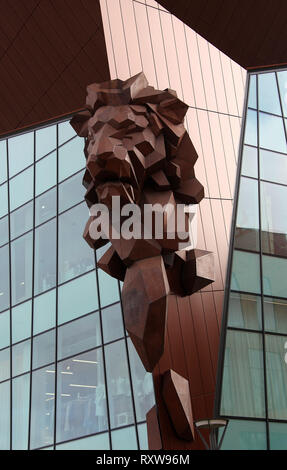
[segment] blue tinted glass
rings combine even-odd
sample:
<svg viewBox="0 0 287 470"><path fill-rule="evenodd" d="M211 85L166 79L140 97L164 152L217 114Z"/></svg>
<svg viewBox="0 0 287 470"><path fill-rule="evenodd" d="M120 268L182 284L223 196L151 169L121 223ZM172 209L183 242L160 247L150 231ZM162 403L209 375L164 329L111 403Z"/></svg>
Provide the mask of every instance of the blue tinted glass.
<svg viewBox="0 0 287 470"><path fill-rule="evenodd" d="M56 188L53 188L35 199L35 224L36 226L50 219L56 215Z"/></svg>
<svg viewBox="0 0 287 470"><path fill-rule="evenodd" d="M231 277L231 289L234 290L246 292L260 293L260 274L259 255L247 252L239 251L235 250L233 254L232 279Z"/></svg>
<svg viewBox="0 0 287 470"><path fill-rule="evenodd" d="M29 419L29 409L30 387L30 376L31 375L27 374L23 376L16 378L12 381L12 401L13 399L12 408L12 450L24 450L28 449L28 441Z"/></svg>
<svg viewBox="0 0 287 470"><path fill-rule="evenodd" d="M271 419L287 420L287 397L286 393L287 381L287 356L286 352L287 342L287 337L272 335L265 335L266 364L267 374L267 386L268 410L268 414Z"/></svg>
<svg viewBox="0 0 287 470"><path fill-rule="evenodd" d="M32 304L30 300L17 306L12 309L12 342L15 343L24 339L31 336L31 310Z"/></svg>
<svg viewBox="0 0 287 470"><path fill-rule="evenodd" d="M264 294L276 297L287 297L286 288L287 262L287 260L283 258L278 258L274 256L262 256L263 272L263 286Z"/></svg>
<svg viewBox="0 0 287 470"><path fill-rule="evenodd" d="M116 304L106 308L102 309L101 313L102 317L103 333L105 343L124 337L123 319L122 314L121 307L121 303Z"/></svg>
<svg viewBox="0 0 287 470"><path fill-rule="evenodd" d="M238 201L237 217L236 222L235 247L243 249L259 251L259 215L258 192L258 181L249 178L241 177Z"/></svg>
<svg viewBox="0 0 287 470"><path fill-rule="evenodd" d="M285 203L287 196L287 187L281 185L264 182L261 182L261 218L262 240L262 251L265 253L275 254L274 255L287 257L287 206Z"/></svg>
<svg viewBox="0 0 287 470"><path fill-rule="evenodd" d="M10 304L10 300L9 298L10 294L9 285L10 287L9 272L9 249L8 245L7 245L0 249L0 311L2 311L8 308Z"/></svg>
<svg viewBox="0 0 287 470"><path fill-rule="evenodd" d="M10 345L10 311L8 310L0 314L0 349L4 348Z"/></svg>
<svg viewBox="0 0 287 470"><path fill-rule="evenodd" d="M12 303L13 305L31 297L32 291L32 265L33 255L32 257L33 249L33 234L30 232L11 243L11 249L12 292Z"/></svg>
<svg viewBox="0 0 287 470"><path fill-rule="evenodd" d="M101 434L81 439L79 439L62 444L56 445L56 450L109 450L110 448L109 441L109 437L108 433L101 433Z"/></svg>
<svg viewBox="0 0 287 470"><path fill-rule="evenodd" d="M250 176L251 177L257 178L258 176L257 148L245 145L244 145L243 149L242 164L242 170L241 168L242 175Z"/></svg>
<svg viewBox="0 0 287 470"><path fill-rule="evenodd" d="M0 140L0 184L7 180L7 163L6 144L6 140L2 140L1 142Z"/></svg>
<svg viewBox="0 0 287 470"><path fill-rule="evenodd" d="M287 300L265 297L264 300L264 310L265 330L268 331L280 333L287 334Z"/></svg>
<svg viewBox="0 0 287 470"><path fill-rule="evenodd" d="M8 194L7 183L6 183L0 186L0 217L2 217L8 213Z"/></svg>
<svg viewBox="0 0 287 470"><path fill-rule="evenodd" d="M287 185L287 159L286 155L265 150L260 149L260 175L261 179L272 181Z"/></svg>
<svg viewBox="0 0 287 470"><path fill-rule="evenodd" d="M138 449L136 436L135 428L136 427L132 426L131 427L125 428L118 430L116 430L111 433L112 439L112 449L115 450L136 450Z"/></svg>
<svg viewBox="0 0 287 470"><path fill-rule="evenodd" d="M262 113L259 113L260 137L260 147L280 152L286 153L287 149L284 129L283 120L281 117L274 116Z"/></svg>
<svg viewBox="0 0 287 470"><path fill-rule="evenodd" d="M281 115L281 109L280 105L277 85L275 73L271 73L261 74L258 75L259 99L259 109L263 111Z"/></svg>
<svg viewBox="0 0 287 470"><path fill-rule="evenodd" d="M100 269L98 271L99 284L100 296L101 307L103 307L112 303L119 301L119 294L118 281L110 276L106 273Z"/></svg>
<svg viewBox="0 0 287 470"><path fill-rule="evenodd" d="M148 450L149 448L148 444L147 427L146 423L145 423L138 425L138 432L140 448L142 450Z"/></svg>
<svg viewBox="0 0 287 470"><path fill-rule="evenodd" d="M246 117L246 123L245 132L244 143L247 144L257 146L257 112L252 110L248 109Z"/></svg>
<svg viewBox="0 0 287 470"><path fill-rule="evenodd" d="M81 172L65 181L59 185L59 212L61 212L84 200L85 189L82 183L83 176L83 172Z"/></svg>
<svg viewBox="0 0 287 470"><path fill-rule="evenodd" d="M242 420L229 420L229 422L221 449L224 450L265 450L267 445L266 440L266 424L263 422L252 421Z"/></svg>
<svg viewBox="0 0 287 470"><path fill-rule="evenodd" d="M19 236L28 231L32 228L33 224L33 201L31 201L10 214L11 234L11 240Z"/></svg>
<svg viewBox="0 0 287 470"><path fill-rule="evenodd" d="M33 176L34 170L32 166L11 180L10 181L10 209L11 211L22 205L27 202L33 198Z"/></svg>
<svg viewBox="0 0 287 470"><path fill-rule="evenodd" d="M0 351L0 365L1 363L0 372L0 381L3 381L8 379L9 377L10 379L10 348L7 348Z"/></svg>
<svg viewBox="0 0 287 470"><path fill-rule="evenodd" d="M35 294L38 294L55 286L56 282L56 221L54 218L53 220L37 228L35 232L35 278Z"/></svg>
<svg viewBox="0 0 287 470"><path fill-rule="evenodd" d="M285 423L269 423L270 445L270 449L273 450L287 450L287 424Z"/></svg>
<svg viewBox="0 0 287 470"><path fill-rule="evenodd" d="M78 317L98 309L98 303L96 277L94 270L93 272L78 278L59 287L58 308L58 320L60 324Z"/></svg>
<svg viewBox="0 0 287 470"><path fill-rule="evenodd" d="M10 450L10 382L6 382L0 385L0 406L1 428L6 430L0 433L0 450Z"/></svg>
<svg viewBox="0 0 287 470"><path fill-rule="evenodd" d="M61 147L60 147L58 152L59 164L59 182L75 173L81 169L85 167L85 159L83 151L84 147L84 138L76 137Z"/></svg>
<svg viewBox="0 0 287 470"><path fill-rule="evenodd" d="M13 137L8 140L9 164L9 176L10 178L25 168L33 163L34 159L34 132L30 132L25 134Z"/></svg>
<svg viewBox="0 0 287 470"><path fill-rule="evenodd" d="M50 188L56 184L57 167L57 163L56 152L54 152L49 155L38 162L37 161L35 169L36 173L35 177L36 179L36 186L35 190L36 192L36 196L42 193Z"/></svg>
<svg viewBox="0 0 287 470"><path fill-rule="evenodd" d="M8 228L8 216L5 217L1 219L0 220L0 247L8 242L9 235Z"/></svg>
<svg viewBox="0 0 287 470"><path fill-rule="evenodd" d="M55 361L55 342L56 334L55 329L51 330L36 336L33 339L33 363L32 365L33 369L44 366L46 364L51 363Z"/></svg>
<svg viewBox="0 0 287 470"><path fill-rule="evenodd" d="M246 329L251 329L258 330L262 328L261 307L261 297L248 294L243 294L232 292L230 292L228 312L228 326Z"/></svg>
<svg viewBox="0 0 287 470"><path fill-rule="evenodd" d="M248 107L257 108L257 92L256 81L256 77L255 75L251 75L250 77L249 88L248 103Z"/></svg>
<svg viewBox="0 0 287 470"><path fill-rule="evenodd" d="M31 348L31 339L24 341L13 346L12 349L12 372L13 376L16 376L26 372L30 370Z"/></svg>
<svg viewBox="0 0 287 470"><path fill-rule="evenodd" d="M58 133L59 145L63 144L65 142L73 137L77 136L74 130L70 124L69 121L65 121L65 122L58 124Z"/></svg>
<svg viewBox="0 0 287 470"><path fill-rule="evenodd" d="M36 159L38 159L47 154L56 148L56 125L55 125L43 128L36 131Z"/></svg>
<svg viewBox="0 0 287 470"><path fill-rule="evenodd" d="M287 114L287 71L281 71L277 73L278 80L280 92L282 105L283 109L283 113L286 118Z"/></svg>
<svg viewBox="0 0 287 470"><path fill-rule="evenodd" d="M56 317L56 290L53 290L41 295L34 298L34 308L33 329L33 333L36 334L49 329L55 327Z"/></svg>

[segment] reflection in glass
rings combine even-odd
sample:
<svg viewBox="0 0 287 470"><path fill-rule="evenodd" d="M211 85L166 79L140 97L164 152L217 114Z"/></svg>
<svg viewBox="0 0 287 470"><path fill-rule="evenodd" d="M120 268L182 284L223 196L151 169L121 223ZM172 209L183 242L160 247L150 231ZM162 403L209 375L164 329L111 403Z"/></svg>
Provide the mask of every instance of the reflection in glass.
<svg viewBox="0 0 287 470"><path fill-rule="evenodd" d="M8 227L8 216L5 217L1 219L0 220L0 246L1 246L7 243L9 238Z"/></svg>
<svg viewBox="0 0 287 470"><path fill-rule="evenodd" d="M221 415L253 417L265 417L264 383L263 374L263 355L262 336L257 333L227 330L226 342L221 403Z"/></svg>
<svg viewBox="0 0 287 470"><path fill-rule="evenodd" d="M55 289L34 298L34 307L33 330L33 334L37 334L43 331L47 330L56 326L56 291Z"/></svg>
<svg viewBox="0 0 287 470"><path fill-rule="evenodd" d="M16 136L8 139L9 168L9 176L10 178L21 171L25 168L33 163L34 159L34 132L31 132Z"/></svg>
<svg viewBox="0 0 287 470"><path fill-rule="evenodd" d="M235 238L235 247L248 250L257 251L259 250L259 215L258 192L258 181L249 178L241 177L238 201Z"/></svg>
<svg viewBox="0 0 287 470"><path fill-rule="evenodd" d="M112 439L112 449L115 450L136 450L138 449L135 429L135 426L130 426L132 427L129 427L113 431L112 431L111 435Z"/></svg>
<svg viewBox="0 0 287 470"><path fill-rule="evenodd" d="M287 160L286 155L265 150L260 149L260 175L261 179L283 184L287 185Z"/></svg>
<svg viewBox="0 0 287 470"><path fill-rule="evenodd" d="M36 160L47 154L56 148L56 125L51 125L53 126L45 127L36 131Z"/></svg>
<svg viewBox="0 0 287 470"><path fill-rule="evenodd" d="M1 313L0 316L0 349L4 348L10 345L10 311L8 310L6 311Z"/></svg>
<svg viewBox="0 0 287 470"><path fill-rule="evenodd" d="M51 363L55 361L55 340L56 334L55 329L51 330L36 336L33 339L33 363L32 365L33 369L40 367L42 367L46 364Z"/></svg>
<svg viewBox="0 0 287 470"><path fill-rule="evenodd" d="M287 200L287 186L283 186L265 182L261 182L261 215L262 245L262 252L287 257L287 205L282 202Z"/></svg>
<svg viewBox="0 0 287 470"><path fill-rule="evenodd" d="M259 121L260 143L260 147L280 152L286 153L287 149L284 129L283 120L281 117L274 116L262 113L259 113Z"/></svg>
<svg viewBox="0 0 287 470"><path fill-rule="evenodd" d="M24 373L30 370L31 348L31 339L24 341L13 346L12 349L12 373L13 377Z"/></svg>
<svg viewBox="0 0 287 470"><path fill-rule="evenodd" d="M32 257L33 249L33 236L31 231L29 233L19 238L11 243L11 254L12 288L12 303L13 305L31 297L32 291L32 265L33 255Z"/></svg>
<svg viewBox="0 0 287 470"><path fill-rule="evenodd" d="M26 375L16 378L12 381L12 450L26 450L28 447L29 414L30 381L30 374L26 374Z"/></svg>
<svg viewBox="0 0 287 470"><path fill-rule="evenodd" d="M85 203L83 203L64 213L59 218L59 282L64 282L83 273L95 268L95 264L94 252L89 246L83 238L82 234L87 220L87 209Z"/></svg>
<svg viewBox="0 0 287 470"><path fill-rule="evenodd" d="M287 369L286 356L287 337L272 335L265 335L266 364L267 370L267 386L268 410L269 418L281 420L282 419L287 419L287 397L286 393L287 383Z"/></svg>
<svg viewBox="0 0 287 470"><path fill-rule="evenodd" d="M67 209L84 200L85 189L82 183L83 175L82 171L72 177L66 180L59 185L59 213Z"/></svg>
<svg viewBox="0 0 287 470"><path fill-rule="evenodd" d="M132 424L134 423L134 417L132 404L130 383L125 345L124 339L106 346L105 347L106 368L107 378L107 384L109 400L111 427L114 428Z"/></svg>
<svg viewBox="0 0 287 470"><path fill-rule="evenodd" d="M74 130L70 124L69 121L64 121L66 122L59 123L58 126L58 142L60 146L62 144L73 137L77 136Z"/></svg>
<svg viewBox="0 0 287 470"><path fill-rule="evenodd" d="M55 286L56 282L56 220L54 219L46 223L35 230L35 272L34 276L35 282L35 294L38 294Z"/></svg>
<svg viewBox="0 0 287 470"><path fill-rule="evenodd" d="M54 367L50 365L50 366L39 369L32 373L32 391L31 414L31 426L30 445L32 449L52 444L54 439L54 417L55 395L55 371Z"/></svg>
<svg viewBox="0 0 287 470"><path fill-rule="evenodd" d="M140 448L142 450L148 450L149 448L148 444L147 427L146 423L141 423L143 424L138 425L138 432Z"/></svg>
<svg viewBox="0 0 287 470"><path fill-rule="evenodd" d="M6 140L3 140L1 141L0 142L0 184L1 184L7 180L7 161L6 144Z"/></svg>
<svg viewBox="0 0 287 470"><path fill-rule="evenodd" d="M32 304L31 299L30 301L22 303L12 309L12 342L15 343L21 341L27 337L31 336L31 316Z"/></svg>
<svg viewBox="0 0 287 470"><path fill-rule="evenodd" d="M10 186L10 210L12 211L18 207L24 204L33 198L33 179L34 169L35 168L31 167L21 173L14 178L10 180L9 184Z"/></svg>
<svg viewBox="0 0 287 470"><path fill-rule="evenodd" d="M67 440L86 435L103 431L108 428L107 414L106 393L104 379L104 370L102 354L102 349L99 348L89 352L58 363L58 385L57 414L57 442Z"/></svg>
<svg viewBox="0 0 287 470"><path fill-rule="evenodd" d="M33 201L31 201L10 214L11 234L11 239L13 239L32 229L33 223Z"/></svg>
<svg viewBox="0 0 287 470"><path fill-rule="evenodd" d="M248 252L234 250L233 255L233 260L231 282L231 290L247 292L260 293L260 272L259 255Z"/></svg>
<svg viewBox="0 0 287 470"><path fill-rule="evenodd" d="M275 73L271 71L271 73L258 74L259 101L259 109L262 111L281 115L281 109L280 105L277 85Z"/></svg>
<svg viewBox="0 0 287 470"><path fill-rule="evenodd" d="M85 438L72 441L57 445L56 450L110 450L109 438L109 434L107 432Z"/></svg>
<svg viewBox="0 0 287 470"><path fill-rule="evenodd" d="M35 192L36 196L42 193L50 188L56 184L57 164L57 156L55 151L49 155L36 163L35 169L36 173L36 185Z"/></svg>
<svg viewBox="0 0 287 470"><path fill-rule="evenodd" d="M258 158L257 154L258 152L256 147L252 147L244 144L243 148L242 165L242 170L241 168L242 175L258 178L258 164L257 160Z"/></svg>
<svg viewBox="0 0 287 470"><path fill-rule="evenodd" d="M248 109L246 116L246 123L245 132L244 143L247 144L257 146L257 112L252 110Z"/></svg>
<svg viewBox="0 0 287 470"><path fill-rule="evenodd" d="M111 304L115 302L119 301L119 295L118 280L114 278L113 278L106 273L100 269L98 271L99 286L101 307Z"/></svg>
<svg viewBox="0 0 287 470"><path fill-rule="evenodd" d="M97 285L95 272L94 271L86 275L82 276L59 287L58 294L58 323L60 324L76 318L96 310L98 309Z"/></svg>
<svg viewBox="0 0 287 470"><path fill-rule="evenodd" d="M10 304L10 288L9 271L10 273L9 264L9 249L8 244L0 249L0 312L8 308Z"/></svg>
<svg viewBox="0 0 287 470"><path fill-rule="evenodd" d="M56 216L56 188L53 188L35 199L35 224L36 226Z"/></svg>
<svg viewBox="0 0 287 470"><path fill-rule="evenodd" d="M1 363L0 372L0 381L4 381L10 378L10 348L7 348L0 351L0 365Z"/></svg>
<svg viewBox="0 0 287 470"><path fill-rule="evenodd" d="M8 194L7 183L6 183L0 186L0 217L1 217L5 216L8 212Z"/></svg>
<svg viewBox="0 0 287 470"><path fill-rule="evenodd" d="M264 297L264 308L265 330L268 331L275 332L283 334L287 334L287 300L272 298Z"/></svg>
<svg viewBox="0 0 287 470"><path fill-rule="evenodd" d="M263 280L263 286L264 294L267 295L277 297L286 297L286 282L287 264L287 260L283 258L279 258L272 256L262 256Z"/></svg>
<svg viewBox="0 0 287 470"><path fill-rule="evenodd" d="M102 313L102 320L103 330L104 342L106 343L124 337L123 319L122 316L121 305L122 304L118 303L113 305L102 310L101 315Z"/></svg>
<svg viewBox="0 0 287 470"><path fill-rule="evenodd" d="M59 167L59 181L61 181L75 173L85 167L85 161L83 153L84 143L84 138L76 137L58 149Z"/></svg>
<svg viewBox="0 0 287 470"><path fill-rule="evenodd" d="M256 75L250 75L249 88L248 103L248 107L255 108L256 110L257 106L257 92L256 79Z"/></svg>
<svg viewBox="0 0 287 470"><path fill-rule="evenodd" d="M101 336L99 316L99 312L95 312L82 318L77 319L58 328L58 359L62 359L96 347L101 344Z"/></svg>
<svg viewBox="0 0 287 470"><path fill-rule="evenodd" d="M281 98L282 105L283 109L283 113L286 118L287 116L287 71L278 71L277 74L279 87Z"/></svg>
<svg viewBox="0 0 287 470"><path fill-rule="evenodd" d="M10 382L8 381L0 384L0 405L1 427L6 431L0 433L0 450L10 450Z"/></svg>
<svg viewBox="0 0 287 470"><path fill-rule="evenodd" d="M270 422L269 424L270 444L270 449L273 450L287 450L287 424L285 423L274 423Z"/></svg>
<svg viewBox="0 0 287 470"><path fill-rule="evenodd" d="M262 328L261 311L261 297L249 294L242 294L234 292L231 292L229 297L228 320L228 326L238 328L259 330Z"/></svg>
<svg viewBox="0 0 287 470"><path fill-rule="evenodd" d="M229 420L229 422L221 449L222 450L266 450L267 446L266 439L266 426L265 422L252 421L242 420Z"/></svg>

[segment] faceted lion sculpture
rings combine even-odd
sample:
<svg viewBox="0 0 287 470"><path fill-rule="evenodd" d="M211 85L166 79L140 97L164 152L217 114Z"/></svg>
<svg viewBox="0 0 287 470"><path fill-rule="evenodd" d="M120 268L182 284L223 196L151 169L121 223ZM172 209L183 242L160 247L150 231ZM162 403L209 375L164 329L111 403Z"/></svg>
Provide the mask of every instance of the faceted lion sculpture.
<svg viewBox="0 0 287 470"><path fill-rule="evenodd" d="M183 123L188 106L177 98L176 92L169 89L162 91L149 87L145 75L141 73L125 81L117 79L98 84L92 84L87 87L86 110L73 117L71 124L79 136L85 137L86 172L82 181L87 190L85 197L87 204L91 209L97 203L104 204L111 212L113 208L113 198L117 195L120 202L117 213L109 216L108 226L105 230L105 236L95 239L91 229L97 218L95 213L90 216L84 231L84 238L94 250L111 241L111 245L98 262L98 266L111 276L123 281L122 300L126 328L146 370L152 371L163 353L164 347L168 298L170 294L188 296L214 281L213 253L194 248L188 212L184 216L184 227L178 231L177 221L170 230L170 221L178 211L179 204L187 206L198 204L204 196L204 189L195 177L194 166L198 156ZM141 211L139 237L124 237L119 228L128 218L128 213L122 210L125 204L135 204ZM146 204L157 205L153 211L151 228L147 229L143 215ZM156 235L156 218L166 204L170 208L163 214L163 226L161 236Z"/></svg>

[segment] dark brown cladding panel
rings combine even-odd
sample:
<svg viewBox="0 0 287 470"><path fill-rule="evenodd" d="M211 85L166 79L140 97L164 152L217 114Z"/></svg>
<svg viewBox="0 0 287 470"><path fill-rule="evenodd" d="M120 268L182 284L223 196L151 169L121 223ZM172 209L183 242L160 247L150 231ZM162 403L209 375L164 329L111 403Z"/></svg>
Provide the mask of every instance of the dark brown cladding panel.
<svg viewBox="0 0 287 470"><path fill-rule="evenodd" d="M168 10L202 36L243 67L248 68L256 68L283 64L287 64L286 26L287 4L286 0L277 0L273 2L269 0L187 0L159 0L159 4Z"/></svg>
<svg viewBox="0 0 287 470"><path fill-rule="evenodd" d="M0 9L0 135L18 129L70 113L81 108L84 101L87 83L98 82L110 79L99 1L95 0L12 0L0 0Z"/></svg>

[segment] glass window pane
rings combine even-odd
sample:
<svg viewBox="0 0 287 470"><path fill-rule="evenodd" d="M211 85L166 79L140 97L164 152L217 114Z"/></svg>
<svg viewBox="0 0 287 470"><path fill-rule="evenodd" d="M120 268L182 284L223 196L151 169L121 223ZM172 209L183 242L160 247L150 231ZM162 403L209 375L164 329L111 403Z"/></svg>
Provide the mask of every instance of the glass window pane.
<svg viewBox="0 0 287 470"><path fill-rule="evenodd" d="M100 269L99 268L98 273L100 296L101 307L111 304L115 302L119 301L119 294L118 281L114 278L113 278L106 273Z"/></svg>
<svg viewBox="0 0 287 470"><path fill-rule="evenodd" d="M9 249L8 245L7 245L0 249L0 312L8 308L10 304L10 292L9 285L10 287L9 273L10 269L9 268Z"/></svg>
<svg viewBox="0 0 287 470"><path fill-rule="evenodd" d="M247 252L239 251L235 250L233 254L233 261L231 281L231 289L233 290L247 292L260 293L260 274L259 255Z"/></svg>
<svg viewBox="0 0 287 470"><path fill-rule="evenodd" d="M58 328L58 359L62 359L96 347L101 344L101 336L99 316L99 312L95 312L82 318L73 321Z"/></svg>
<svg viewBox="0 0 287 470"><path fill-rule="evenodd" d="M54 440L54 417L55 395L55 371L54 367L50 365L49 367L45 367L32 373L32 395L31 418L31 437L30 435L31 443L31 448L37 448L52 444Z"/></svg>
<svg viewBox="0 0 287 470"><path fill-rule="evenodd" d="M49 364L55 361L55 335L56 337L55 328L42 334L38 335L33 338L33 366L32 364L33 369L44 366L45 364Z"/></svg>
<svg viewBox="0 0 287 470"><path fill-rule="evenodd" d="M10 382L6 382L1 384L0 385L0 405L1 427L6 431L0 433L0 450L10 450Z"/></svg>
<svg viewBox="0 0 287 470"><path fill-rule="evenodd" d="M154 406L155 402L152 374L147 372L146 371L129 337L128 340L128 348L130 363L132 379L132 387L133 385L135 404L137 421L145 421L147 412Z"/></svg>
<svg viewBox="0 0 287 470"><path fill-rule="evenodd" d="M107 413L106 394L104 380L104 370L102 354L102 349L100 348L62 362L58 363L58 391L59 389L57 404L57 442L62 441L106 430L108 426Z"/></svg>
<svg viewBox="0 0 287 470"><path fill-rule="evenodd" d="M253 333L228 330L227 332L222 389L221 404L221 414L226 415L248 417L265 417L264 381L263 376L263 355L262 336L257 333Z"/></svg>
<svg viewBox="0 0 287 470"><path fill-rule="evenodd" d="M247 329L253 329L257 330L262 328L261 313L261 298L257 296L249 294L241 294L233 292L230 292L228 312L228 326Z"/></svg>
<svg viewBox="0 0 287 470"><path fill-rule="evenodd" d="M1 184L7 180L7 161L6 144L6 140L2 140L1 142L0 140L0 184Z"/></svg>
<svg viewBox="0 0 287 470"><path fill-rule="evenodd" d="M115 450L136 450L138 449L136 436L135 428L136 427L132 426L130 427L121 429L113 431L111 434L112 440L112 449Z"/></svg>
<svg viewBox="0 0 287 470"><path fill-rule="evenodd" d="M265 326L265 330L268 331L287 334L287 301L280 299L264 297L264 312Z"/></svg>
<svg viewBox="0 0 287 470"><path fill-rule="evenodd" d="M260 175L261 179L267 180L287 185L287 159L286 155L260 149Z"/></svg>
<svg viewBox="0 0 287 470"><path fill-rule="evenodd" d="M40 129L36 131L36 160L47 154L56 148L57 144L56 143L56 125L51 126Z"/></svg>
<svg viewBox="0 0 287 470"><path fill-rule="evenodd" d="M10 348L7 348L0 351L0 365L1 363L0 372L0 381L2 381L6 380L10 378Z"/></svg>
<svg viewBox="0 0 287 470"><path fill-rule="evenodd" d="M15 376L22 374L30 370L31 354L31 341L30 339L23 342L17 344L12 347L12 375Z"/></svg>
<svg viewBox="0 0 287 470"><path fill-rule="evenodd" d="M1 219L0 220L0 246L5 244L7 243L9 238L8 225L8 216L5 217Z"/></svg>
<svg viewBox="0 0 287 470"><path fill-rule="evenodd" d="M275 73L274 72L270 73L258 74L259 101L259 110L263 111L281 115L281 109L280 105L277 85Z"/></svg>
<svg viewBox="0 0 287 470"><path fill-rule="evenodd" d="M287 116L287 71L279 71L281 72L277 72L278 81L281 98L282 105L283 109L283 112L284 116Z"/></svg>
<svg viewBox="0 0 287 470"><path fill-rule="evenodd" d="M287 257L287 206L285 202L287 198L287 186L283 186L265 182L261 182L261 203L262 249L264 253Z"/></svg>
<svg viewBox="0 0 287 470"><path fill-rule="evenodd" d="M116 304L101 310L103 311L100 313L102 314L103 334L105 343L124 337L123 319L122 314L121 307L121 303Z"/></svg>
<svg viewBox="0 0 287 470"><path fill-rule="evenodd" d="M35 168L31 167L24 171L14 178L10 180L10 209L11 211L24 204L33 198L33 177L34 169Z"/></svg>
<svg viewBox="0 0 287 470"><path fill-rule="evenodd" d="M241 177L238 202L235 238L235 247L248 250L257 251L259 250L259 215L258 192L258 184L257 180Z"/></svg>
<svg viewBox="0 0 287 470"><path fill-rule="evenodd" d="M33 163L34 159L34 132L31 132L16 136L8 139L9 166L9 174L10 178L14 175Z"/></svg>
<svg viewBox="0 0 287 470"><path fill-rule="evenodd" d="M269 418L281 420L282 419L287 419L287 397L286 393L287 383L287 356L286 352L287 344L287 337L272 335L266 335L265 338L266 362L267 374L267 386L268 410Z"/></svg>
<svg viewBox="0 0 287 470"><path fill-rule="evenodd" d="M85 189L82 183L83 176L83 172L81 172L65 181L59 185L59 212L61 212L84 200Z"/></svg>
<svg viewBox="0 0 287 470"><path fill-rule="evenodd" d="M283 122L283 118L261 113L259 113L260 137L260 147L280 152L286 153L287 149Z"/></svg>
<svg viewBox="0 0 287 470"><path fill-rule="evenodd" d="M248 176L258 178L258 162L257 149L258 148L245 145L243 147L242 165L242 169L241 170L242 174Z"/></svg>
<svg viewBox="0 0 287 470"><path fill-rule="evenodd" d="M33 201L31 201L10 214L11 234L11 239L13 239L32 229L33 223Z"/></svg>
<svg viewBox="0 0 287 470"><path fill-rule="evenodd" d="M83 150L84 148L84 138L76 137L61 147L60 147L58 151L59 165L59 182L66 178L70 176L80 170L84 168L85 164L85 159Z"/></svg>
<svg viewBox="0 0 287 470"><path fill-rule="evenodd" d="M12 281L12 301L13 305L31 297L32 291L32 277L33 245L33 234L30 232L11 243L11 259Z"/></svg>
<svg viewBox="0 0 287 470"><path fill-rule="evenodd" d="M248 106L256 109L257 107L257 92L256 79L256 75L252 75L250 76L249 87Z"/></svg>
<svg viewBox="0 0 287 470"><path fill-rule="evenodd" d="M27 450L28 448L29 413L30 383L30 374L26 374L26 375L16 378L12 381L12 450Z"/></svg>
<svg viewBox="0 0 287 470"><path fill-rule="evenodd" d="M58 322L60 324L96 310L98 309L97 285L95 272L94 271L59 287L58 308Z"/></svg>
<svg viewBox="0 0 287 470"><path fill-rule="evenodd" d="M56 220L54 219L41 226L35 230L35 280L35 294L38 294L55 286L56 282Z"/></svg>
<svg viewBox="0 0 287 470"><path fill-rule="evenodd" d="M273 450L287 450L287 424L285 423L269 423L270 445L270 449Z"/></svg>
<svg viewBox="0 0 287 470"><path fill-rule="evenodd" d="M138 425L138 432L140 448L142 450L148 450L149 448L148 444L147 427L146 423L145 423Z"/></svg>
<svg viewBox="0 0 287 470"><path fill-rule="evenodd" d="M270 296L279 297L286 297L287 296L286 287L287 259L279 258L272 256L262 256L263 274L263 289L265 294Z"/></svg>
<svg viewBox="0 0 287 470"><path fill-rule="evenodd" d="M0 186L0 217L1 217L5 216L8 212L8 192L7 183L6 183Z"/></svg>
<svg viewBox="0 0 287 470"><path fill-rule="evenodd" d="M257 146L257 112L249 109L247 110L246 119L246 123L245 132L244 143L247 144Z"/></svg>
<svg viewBox="0 0 287 470"><path fill-rule="evenodd" d="M21 304L17 306L12 309L12 342L15 343L20 341L30 336L31 336L31 312L32 304L31 300Z"/></svg>
<svg viewBox="0 0 287 470"><path fill-rule="evenodd" d="M109 450L110 448L109 441L109 437L108 433L101 433L101 434L81 439L74 440L66 443L57 445L55 450Z"/></svg>
<svg viewBox="0 0 287 470"><path fill-rule="evenodd" d="M55 151L49 155L36 163L35 172L36 170L36 189L35 187L36 196L42 193L47 190L52 186L56 185L57 167L57 156Z"/></svg>
<svg viewBox="0 0 287 470"><path fill-rule="evenodd" d="M34 308L33 329L33 333L37 334L43 331L47 330L56 326L56 289L53 290L34 298Z"/></svg>
<svg viewBox="0 0 287 470"><path fill-rule="evenodd" d="M58 133L59 145L63 144L65 142L73 137L77 136L74 130L70 124L69 121L66 121L59 124L58 125Z"/></svg>
<svg viewBox="0 0 287 470"><path fill-rule="evenodd" d="M83 232L88 216L88 212L85 203L84 203L64 213L59 218L59 282L64 282L83 273L95 268L95 264L94 251L89 246L83 238Z"/></svg>
<svg viewBox="0 0 287 470"><path fill-rule="evenodd" d="M42 195L36 198L35 203L35 224L36 226L50 219L56 215L56 188L53 188Z"/></svg>
<svg viewBox="0 0 287 470"><path fill-rule="evenodd" d="M134 417L132 404L130 382L127 363L125 344L124 340L121 340L106 346L105 347L106 370L107 376L107 384L109 400L111 427L114 428L132 424L134 423Z"/></svg>
<svg viewBox="0 0 287 470"><path fill-rule="evenodd" d="M0 347L1 349L6 347L10 345L10 311L8 310L0 314Z"/></svg>
<svg viewBox="0 0 287 470"><path fill-rule="evenodd" d="M260 422L243 420L229 420L229 422L221 449L222 450L264 450L267 448L266 437L266 425L264 422Z"/></svg>

